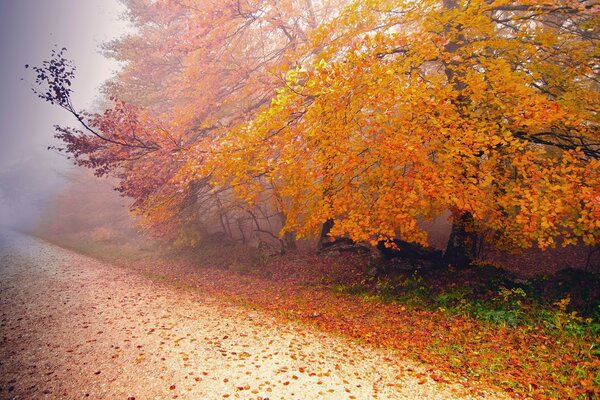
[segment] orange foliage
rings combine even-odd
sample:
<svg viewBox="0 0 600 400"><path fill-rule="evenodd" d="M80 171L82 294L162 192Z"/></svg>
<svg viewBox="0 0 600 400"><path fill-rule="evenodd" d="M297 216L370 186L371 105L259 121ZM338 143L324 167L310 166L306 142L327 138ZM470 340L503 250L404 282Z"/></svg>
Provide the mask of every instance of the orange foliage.
<svg viewBox="0 0 600 400"><path fill-rule="evenodd" d="M336 221L331 234L372 242L394 238L425 244L429 238L419 223L451 210L453 217L472 216L477 228L495 231L498 245L527 247L577 243L596 244L600 237L600 167L598 65L599 5L574 0L522 1L496 0L355 1L191 0L127 0L129 15L138 32L105 45L107 53L126 63L122 72L106 85L105 92L116 99L114 109L90 118L89 124L99 131L91 135L62 128L58 135L80 164L96 169L99 174L112 172L121 180L120 191L135 199L134 207L149 227L164 233L201 220L204 215L229 213L233 208L252 213L261 207L264 215L278 215L285 232L311 237L327 219ZM69 95L70 90L56 87L48 92ZM70 102L50 97L46 99L71 108Z"/></svg>
<svg viewBox="0 0 600 400"><path fill-rule="evenodd" d="M469 212L480 226L498 231L500 245L553 247L558 237L562 245L582 241L587 244L597 243L600 237L600 169L597 112L600 107L597 80L598 7L571 1L526 2L498 1L441 2L436 1L406 2L377 0L355 2L343 10L335 20L316 29L311 38L314 47L321 43L320 51L287 73L286 82L271 103L250 122L236 126L224 136L208 162L217 186L232 185L241 197L252 203L266 182L280 193L288 229L303 235L313 234L325 219L336 220L332 233L371 242L394 237L426 244L427 236L417 221L434 217L448 209L458 215Z"/></svg>
<svg viewBox="0 0 600 400"><path fill-rule="evenodd" d="M177 163L186 163L177 174L167 173L168 181L150 196L139 197L140 212L151 227L168 230L202 218L194 208L199 203L204 204L204 214L230 213L234 199L222 188L212 193L208 190L206 176L211 174L197 173L199 166L203 164L208 150L212 149L215 139L232 126L250 119L259 108L270 101L281 81L280 74L271 71L282 66L286 69L296 61L293 55L297 46L306 41L307 32L314 28L317 22L326 20L334 8L331 4L314 4L310 2L255 0L242 2L235 0L222 1L198 0L177 1L165 0L156 2L132 1L128 3L132 19L139 30L135 35L109 43L106 47L115 57L128 63L118 77L106 87L108 93L138 105L159 116L164 132L168 132L176 143ZM269 213L276 214L278 209L274 204ZM182 213L182 209L191 207L193 211ZM172 164L174 157L166 157Z"/></svg>

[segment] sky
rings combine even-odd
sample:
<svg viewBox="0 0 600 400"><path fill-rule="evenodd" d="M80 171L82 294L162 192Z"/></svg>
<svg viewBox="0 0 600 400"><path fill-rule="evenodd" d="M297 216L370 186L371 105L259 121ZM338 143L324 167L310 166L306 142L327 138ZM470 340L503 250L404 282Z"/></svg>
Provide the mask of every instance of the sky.
<svg viewBox="0 0 600 400"><path fill-rule="evenodd" d="M76 126L74 119L65 111L38 98L30 89L35 79L32 69L25 69L26 64L37 66L49 58L54 45L67 48L67 57L73 59L77 68L73 98L75 106L81 109L90 108L97 97L99 86L119 68L118 63L103 57L99 52L99 44L127 33L129 27L121 17L125 9L118 0L0 0L0 218L0 225L17 225L33 221L43 202L62 187L64 172L71 168L70 162L63 156L46 148L57 143L53 137L55 124Z"/></svg>

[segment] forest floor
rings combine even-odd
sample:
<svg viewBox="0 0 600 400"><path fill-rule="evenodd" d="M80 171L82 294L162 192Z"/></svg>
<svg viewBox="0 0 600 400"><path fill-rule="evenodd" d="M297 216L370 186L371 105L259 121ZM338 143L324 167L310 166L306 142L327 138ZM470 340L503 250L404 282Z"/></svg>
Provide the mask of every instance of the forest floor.
<svg viewBox="0 0 600 400"><path fill-rule="evenodd" d="M320 353L309 362L304 354L303 375L314 363L329 362L329 375L316 371L317 382L303 380L296 361L303 358L285 351L292 361L281 364L285 374L293 376L282 381L266 378L273 392L255 395L271 398L289 398L291 392L275 392L275 386L287 389L302 387L294 392L297 398L353 398L448 398L466 396L491 399L502 395L513 398L556 399L591 399L600 397L600 325L595 304L585 300L597 295L599 281L590 274L567 279L518 280L517 286L500 271L485 267L463 271L450 270L432 273L408 273L392 277L368 274L368 262L358 256L343 254L331 257L301 254L272 257L227 243L206 243L194 252L165 251L148 244L91 241L68 235L53 238L62 246L119 266L94 276L106 275L112 285L121 274L144 277L165 290L175 290L179 295L211 299L212 304L227 304L241 314L254 313L267 319L276 332L289 332L292 326L310 333L342 341L344 345L322 344ZM363 367L358 371L347 363L360 361L373 367L371 378L365 373L372 367ZM130 289L130 296L146 303L145 291ZM363 382L338 377L337 371L348 371ZM242 398L257 398L242 390L230 394ZM322 387L329 376L336 377L327 388ZM201 309L200 315L190 314L196 320L209 312ZM310 337L298 349L317 340ZM355 349L345 355L341 348ZM534 297L544 297L544 305ZM581 313L573 311L574 304Z"/></svg>
<svg viewBox="0 0 600 400"><path fill-rule="evenodd" d="M22 234L1 231L0 239L0 399L164 399L168 398L199 399L237 398L246 399L377 399L429 399L504 398L488 390L476 389L462 378L450 383L442 372L433 380L434 368L407 359L391 348L382 349L318 329L312 325L246 304L232 303L231 286L221 295L215 276L200 274L192 277L174 268L124 268L99 261ZM246 281L241 275L230 282L245 294L255 282ZM286 298L287 287L282 287L274 296ZM321 313L310 318L321 318Z"/></svg>

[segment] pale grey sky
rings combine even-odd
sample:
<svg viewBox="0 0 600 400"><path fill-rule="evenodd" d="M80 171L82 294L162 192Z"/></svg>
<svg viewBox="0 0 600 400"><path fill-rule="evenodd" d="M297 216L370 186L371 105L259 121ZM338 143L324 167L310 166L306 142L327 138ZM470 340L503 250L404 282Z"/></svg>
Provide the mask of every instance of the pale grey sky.
<svg viewBox="0 0 600 400"><path fill-rule="evenodd" d="M101 43L122 35L127 32L128 26L120 17L125 8L116 0L0 0L0 220L0 225L13 223L29 219L35 214L37 206L61 184L60 174L55 171L64 171L69 165L68 161L56 153L46 150L47 146L54 144L53 125L75 125L72 119L65 111L44 102L31 92L30 87L34 80L33 72L24 68L24 64L37 65L49 57L54 44L68 49L67 56L75 61L77 68L76 80L73 85L75 106L86 109L92 105L102 82L117 69L118 65L99 54L98 49Z"/></svg>

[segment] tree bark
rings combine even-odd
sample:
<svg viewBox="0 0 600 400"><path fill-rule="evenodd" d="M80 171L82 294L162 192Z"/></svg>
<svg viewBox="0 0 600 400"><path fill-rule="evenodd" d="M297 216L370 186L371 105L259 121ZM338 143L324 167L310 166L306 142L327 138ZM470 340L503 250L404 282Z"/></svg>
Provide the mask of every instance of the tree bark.
<svg viewBox="0 0 600 400"><path fill-rule="evenodd" d="M291 251L295 251L297 248L295 235L291 232L285 232L283 238L283 240L285 244L286 249Z"/></svg>
<svg viewBox="0 0 600 400"><path fill-rule="evenodd" d="M296 240L295 234L292 232L285 232L283 236L283 241L285 245L286 250L288 250L293 251L297 249ZM285 226L285 216L283 212L279 212L279 216L281 223L281 227Z"/></svg>
<svg viewBox="0 0 600 400"><path fill-rule="evenodd" d="M443 258L443 263L457 267L465 267L469 265L474 261L476 257L478 238L477 232L473 228L473 217L469 212L454 217L450 235Z"/></svg>
<svg viewBox="0 0 600 400"><path fill-rule="evenodd" d="M322 226L321 233L320 233L317 245L317 250L322 250L324 242L326 241L330 232L333 227L334 223L334 219L328 219Z"/></svg>

